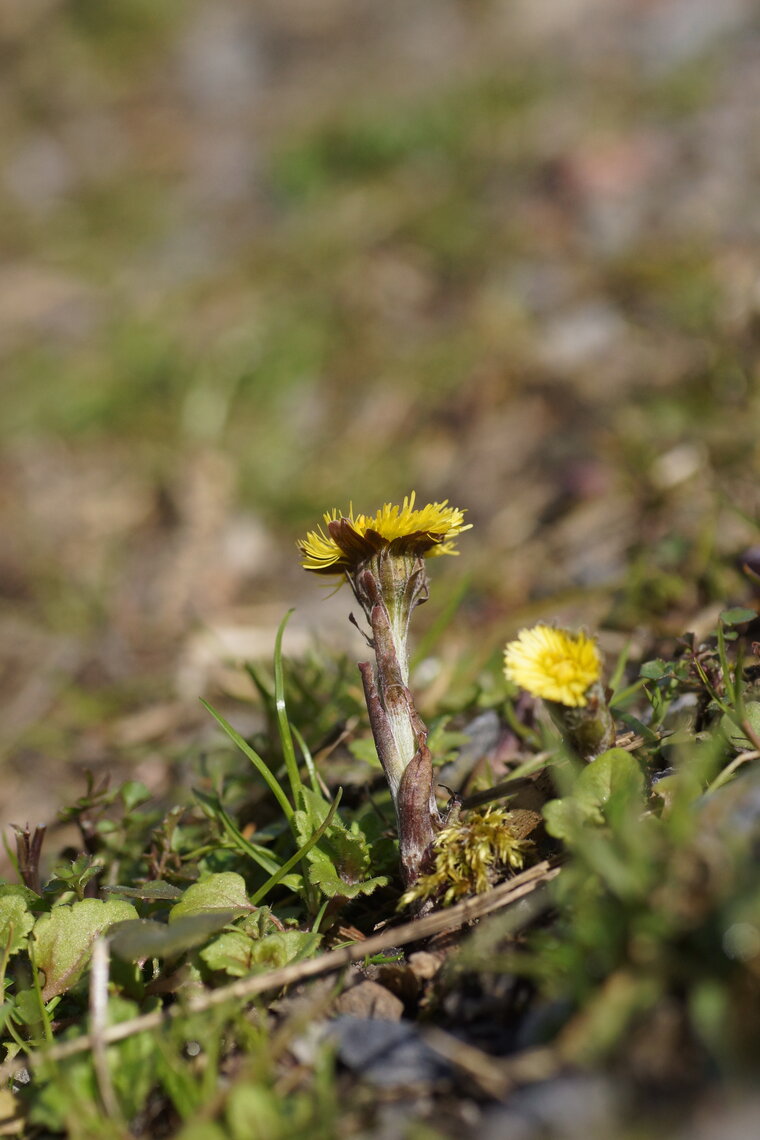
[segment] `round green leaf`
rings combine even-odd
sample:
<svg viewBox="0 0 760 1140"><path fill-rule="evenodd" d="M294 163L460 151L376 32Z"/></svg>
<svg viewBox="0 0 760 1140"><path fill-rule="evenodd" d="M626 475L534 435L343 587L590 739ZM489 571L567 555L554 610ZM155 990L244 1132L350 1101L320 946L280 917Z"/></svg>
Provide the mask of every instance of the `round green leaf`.
<svg viewBox="0 0 760 1140"><path fill-rule="evenodd" d="M45 1001L68 990L83 974L95 939L115 923L138 916L133 904L119 900L84 899L69 905L60 905L37 919L33 927L35 960L37 966L44 974L43 997Z"/></svg>
<svg viewBox="0 0 760 1140"><path fill-rule="evenodd" d="M243 911L251 911L253 907L248 898L245 883L241 875L234 872L212 874L187 888L182 898L171 910L168 921L173 924L177 919L209 911L234 908Z"/></svg>
<svg viewBox="0 0 760 1140"><path fill-rule="evenodd" d="M733 626L754 620L758 615L754 610L744 607L734 607L723 611L720 615L720 619L724 625Z"/></svg>

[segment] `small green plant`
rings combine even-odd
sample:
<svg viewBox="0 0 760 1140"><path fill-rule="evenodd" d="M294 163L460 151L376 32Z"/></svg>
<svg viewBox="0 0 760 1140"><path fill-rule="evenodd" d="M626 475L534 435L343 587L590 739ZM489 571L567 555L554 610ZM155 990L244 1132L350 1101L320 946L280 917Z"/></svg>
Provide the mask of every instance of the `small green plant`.
<svg viewBox="0 0 760 1140"><path fill-rule="evenodd" d="M648 1070L643 1059L628 1061L630 1079L669 1082L682 1079L683 1062L661 1034L674 1034L696 1071L739 1071L760 1055L756 969L760 947L760 897L752 853L757 843L757 767L742 779L736 770L760 758L751 720L756 667L746 669L740 643L733 662L727 653L735 625L754 619L754 611L739 609L723 614L713 638L700 646L688 639L679 648L679 657L643 663L645 707L636 723L655 727L622 747L610 748L583 765L558 755L553 775L563 794L547 802L543 812L548 835L561 844L567 863L550 889L553 918L526 935L502 941L502 953L494 955L492 940L484 959L475 940L462 959L468 967L509 970L534 981L543 1000L554 1003L555 1017L543 1027L560 1064L626 1065L626 1052L646 1040L662 1059L660 1074ZM677 698L686 693L693 718L685 724Z"/></svg>
<svg viewBox="0 0 760 1140"><path fill-rule="evenodd" d="M349 900L365 897L388 883L387 876L371 873L382 859L374 856L373 841L356 818L345 822L338 813L341 789L329 800L304 740L289 722L282 649L287 614L276 636L272 698L282 768L271 765L210 705L208 710L249 763L282 815L249 839L225 805L225 788L195 791L197 810L175 805L162 820L146 808L147 791L133 782L114 789L89 777L86 793L60 815L78 826L86 851L58 864L45 882L39 870L44 830L17 829L18 868L25 885L0 884L0 977L5 993L1 1022L7 1059L51 1044L61 1025L76 1024L92 1001L90 965L96 943L106 938L110 957L110 1018L129 1020L157 1006L152 989L181 996L187 987L209 986L294 964L316 953L323 941L321 926L329 927ZM170 1045L139 1035L109 1051L109 1078L84 1059L69 1064L65 1096L58 1069L42 1070L40 1096L35 1098L30 1120L51 1128L71 1127L76 1136L100 1135L100 1105L115 1119L131 1119L157 1080L180 1114L192 1116L191 1108L202 1100L187 1063L171 1053ZM228 1112L234 1114L244 1099L272 1098L264 1083L230 1095ZM152 844L145 846L145 829L153 825ZM275 897L283 918L265 902ZM247 1036L239 1026L233 1040Z"/></svg>

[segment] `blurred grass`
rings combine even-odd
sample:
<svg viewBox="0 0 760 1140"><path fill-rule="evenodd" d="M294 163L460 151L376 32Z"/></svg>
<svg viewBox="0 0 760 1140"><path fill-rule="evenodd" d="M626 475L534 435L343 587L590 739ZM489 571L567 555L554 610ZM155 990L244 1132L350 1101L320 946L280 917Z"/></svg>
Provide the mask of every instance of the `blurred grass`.
<svg viewBox="0 0 760 1140"><path fill-rule="evenodd" d="M435 20L393 6L368 37L365 15L333 0L316 17L297 6L62 2L28 6L13 1L6 30L0 194L0 352L4 381L0 439L5 485L0 511L18 543L0 558L0 584L14 612L36 629L80 636L106 676L173 673L190 630L263 599L317 605L292 556L294 538L332 506L371 506L409 491L462 503L476 524L457 569L471 574L472 600L454 627L487 629L495 644L529 615L561 611L627 631L648 620L675 630L717 599L748 600L735 561L752 538L756 511L757 342L750 246L751 163L740 134L756 34L742 18L670 57L652 14L620 0L598 19L533 26L521 7L455 6ZM4 666L20 681L34 664L14 648ZM127 656L105 662L107 631L117 627Z"/></svg>

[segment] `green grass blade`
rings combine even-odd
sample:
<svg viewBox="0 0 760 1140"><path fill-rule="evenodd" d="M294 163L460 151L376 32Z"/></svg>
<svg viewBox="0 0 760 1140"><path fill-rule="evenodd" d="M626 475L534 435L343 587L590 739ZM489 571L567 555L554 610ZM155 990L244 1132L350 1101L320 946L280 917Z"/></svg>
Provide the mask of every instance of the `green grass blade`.
<svg viewBox="0 0 760 1140"><path fill-rule="evenodd" d="M232 844L240 851L254 861L268 874L276 873L281 866L280 861L267 850L260 845L251 843L239 830L231 818L216 798L194 788L193 793L201 805L207 809L219 823Z"/></svg>
<svg viewBox="0 0 760 1140"><path fill-rule="evenodd" d="M278 781L265 762L234 728L205 700L201 698L201 703L213 717L226 734L252 763L274 795L288 821L292 820L294 809Z"/></svg>
<svg viewBox="0 0 760 1140"><path fill-rule="evenodd" d="M331 901L332 900L328 897L324 899L324 900L315 918L311 928L313 933L319 933L319 930L326 911Z"/></svg>
<svg viewBox="0 0 760 1140"><path fill-rule="evenodd" d="M254 684L262 699L265 704L271 706L274 700L273 694L264 679L258 667L251 662L247 662L245 666L245 670Z"/></svg>
<svg viewBox="0 0 760 1140"><path fill-rule="evenodd" d="M611 691L610 704L615 701L618 689L624 677L625 671L632 645L632 640L629 640L623 648L617 659L611 676L609 680L608 687Z"/></svg>
<svg viewBox="0 0 760 1140"><path fill-rule="evenodd" d="M274 658L274 682L275 708L281 745L290 787L293 803L298 804L302 784L286 707L282 646L282 641L285 628L294 610L290 609L282 619L276 635Z"/></svg>
<svg viewBox="0 0 760 1140"><path fill-rule="evenodd" d="M639 719L632 714L622 710L616 709L615 713L618 719L622 721L625 727L642 737L643 741L649 745L656 746L661 742L662 737L649 726L645 724Z"/></svg>
<svg viewBox="0 0 760 1140"><path fill-rule="evenodd" d="M717 629L717 637L718 651L725 692L727 696L727 702L734 711L736 704L736 690L732 676L727 654L724 627L723 622L719 619Z"/></svg>
<svg viewBox="0 0 760 1140"><path fill-rule="evenodd" d="M275 708L274 696L267 684L258 667L249 661L245 666L245 670L252 681L261 699L267 722L268 729L274 726Z"/></svg>
<svg viewBox="0 0 760 1140"><path fill-rule="evenodd" d="M342 789L339 788L325 819L305 844L272 875L270 879L251 896L250 900L253 905L257 905L297 864L316 844L331 824L337 810L342 794Z"/></svg>
<svg viewBox="0 0 760 1140"><path fill-rule="evenodd" d="M291 725L291 730L300 748L309 776L312 788L317 794L321 794L319 779L311 752L302 735L295 725Z"/></svg>
<svg viewBox="0 0 760 1140"><path fill-rule="evenodd" d="M534 772L540 772L543 767L544 769L551 758L551 756L545 752L540 752L535 756L531 756L516 767L509 775L510 780L518 780L523 776L532 776Z"/></svg>
<svg viewBox="0 0 760 1140"><path fill-rule="evenodd" d="M645 682L645 678L639 678L634 682L618 691L614 691L609 703L614 714L623 708L628 700L634 696L644 687Z"/></svg>

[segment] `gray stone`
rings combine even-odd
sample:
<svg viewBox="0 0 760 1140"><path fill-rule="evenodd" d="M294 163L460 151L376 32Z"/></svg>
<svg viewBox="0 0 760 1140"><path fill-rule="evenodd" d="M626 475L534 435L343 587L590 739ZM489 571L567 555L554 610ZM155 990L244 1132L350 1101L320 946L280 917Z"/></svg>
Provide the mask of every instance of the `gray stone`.
<svg viewBox="0 0 760 1140"><path fill-rule="evenodd" d="M453 1071L449 1063L438 1055L422 1038L416 1025L406 1021L391 1021L359 1018L354 1016L341 1016L330 1024L325 1037L337 1042L339 1059L346 1067L375 1085L387 1088L436 1083L451 1076Z"/></svg>
<svg viewBox="0 0 760 1140"><path fill-rule="evenodd" d="M587 1076L563 1076L548 1081L524 1087L511 1097L508 1104L486 1114L479 1140L582 1140L616 1136L620 1131L614 1087L604 1079Z"/></svg>

